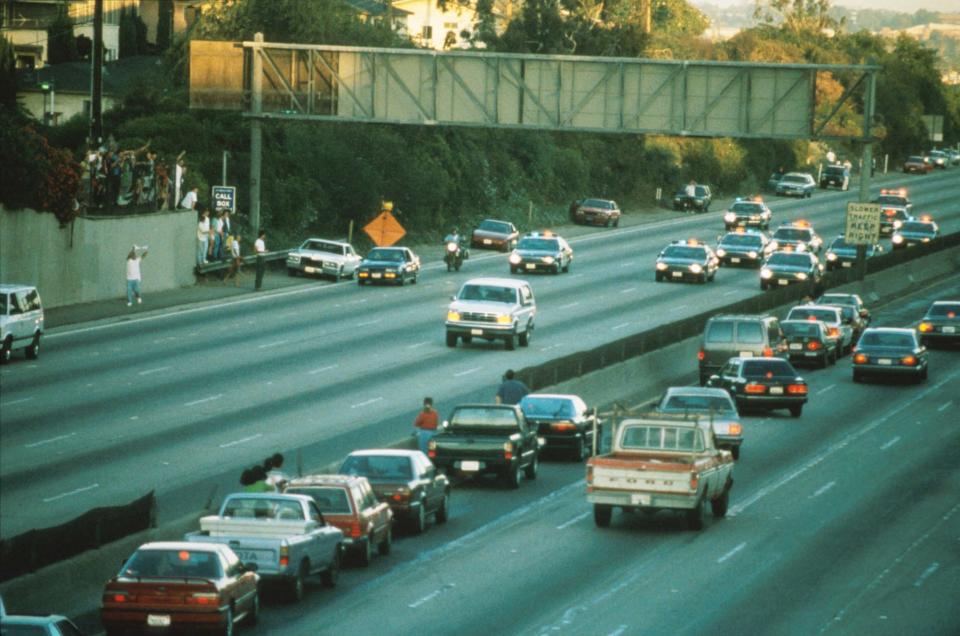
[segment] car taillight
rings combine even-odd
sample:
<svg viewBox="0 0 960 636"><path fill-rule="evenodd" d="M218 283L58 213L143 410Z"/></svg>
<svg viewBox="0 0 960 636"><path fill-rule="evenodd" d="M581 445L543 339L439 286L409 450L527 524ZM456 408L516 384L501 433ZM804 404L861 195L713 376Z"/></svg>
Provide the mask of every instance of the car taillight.
<svg viewBox="0 0 960 636"><path fill-rule="evenodd" d="M869 359L868 356L862 353L856 353L853 358L853 362L856 364L863 364L867 363Z"/></svg>
<svg viewBox="0 0 960 636"><path fill-rule="evenodd" d="M832 337L839 337L840 333L839 328L835 327L830 327L829 330L829 335Z"/></svg>
<svg viewBox="0 0 960 636"><path fill-rule="evenodd" d="M773 355L773 350L769 347L765 347L763 350L763 356L766 357L772 357Z"/></svg>
<svg viewBox="0 0 960 636"><path fill-rule="evenodd" d="M562 421L558 422L551 423L551 429L554 431L571 431L576 429L576 426L572 422L566 421Z"/></svg>
<svg viewBox="0 0 960 636"><path fill-rule="evenodd" d="M902 364L910 366L915 366L918 362L916 357L912 355L908 355L901 358Z"/></svg>
<svg viewBox="0 0 960 636"><path fill-rule="evenodd" d="M512 442L507 442L503 444L504 454L504 458L508 460L513 459L513 452L514 448Z"/></svg>
<svg viewBox="0 0 960 636"><path fill-rule="evenodd" d="M807 385L803 384L791 384L787 386L787 393L795 395L805 395L808 393L808 389Z"/></svg>
<svg viewBox="0 0 960 636"><path fill-rule="evenodd" d="M436 441L432 439L428 441L428 450L427 455L431 458L435 458L437 454L436 451Z"/></svg>
<svg viewBox="0 0 960 636"><path fill-rule="evenodd" d="M286 545L282 545L280 549L280 554L279 563L281 568L284 568L288 566L290 562L289 551L289 547Z"/></svg>
<svg viewBox="0 0 960 636"><path fill-rule="evenodd" d="M410 491L405 488L399 490L391 496L391 499L396 502L404 502L409 501L410 497Z"/></svg>
<svg viewBox="0 0 960 636"><path fill-rule="evenodd" d="M589 465L587 466L586 475L586 483L588 484L592 484L593 476L593 466Z"/></svg>
<svg viewBox="0 0 960 636"><path fill-rule="evenodd" d="M129 594L125 591L106 591L103 596L103 603L125 603L134 601L134 597Z"/></svg>
<svg viewBox="0 0 960 636"><path fill-rule="evenodd" d="M691 472L689 484L690 484L690 489L695 491L698 487L699 481L699 474L695 472Z"/></svg>
<svg viewBox="0 0 960 636"><path fill-rule="evenodd" d="M742 431L742 426L738 423L733 423L728 426L728 433L731 435L740 435Z"/></svg>
<svg viewBox="0 0 960 636"><path fill-rule="evenodd" d="M703 361L705 358L705 351L701 349L701 350L698 351L697 357L699 361Z"/></svg>
<svg viewBox="0 0 960 636"><path fill-rule="evenodd" d="M764 385L755 383L750 383L745 386L745 392L751 394L761 394L766 392L768 388Z"/></svg>
<svg viewBox="0 0 960 636"><path fill-rule="evenodd" d="M217 593L207 592L197 592L185 598L186 604L211 606L219 604L219 596Z"/></svg>
<svg viewBox="0 0 960 636"><path fill-rule="evenodd" d="M811 341L807 343L807 349L814 351L818 350L821 346L820 342L818 341Z"/></svg>
<svg viewBox="0 0 960 636"><path fill-rule="evenodd" d="M933 331L933 325L928 322L923 322L918 326L918 330L922 333L925 333Z"/></svg>

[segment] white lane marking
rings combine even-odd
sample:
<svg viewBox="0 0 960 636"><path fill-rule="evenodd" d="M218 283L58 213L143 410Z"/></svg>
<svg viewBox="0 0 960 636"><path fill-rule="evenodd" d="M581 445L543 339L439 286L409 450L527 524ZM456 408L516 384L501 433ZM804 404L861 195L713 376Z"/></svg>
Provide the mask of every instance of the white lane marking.
<svg viewBox="0 0 960 636"><path fill-rule="evenodd" d="M258 346L258 349L263 349L282 345L287 344L290 340L282 340L273 342L262 344Z"/></svg>
<svg viewBox="0 0 960 636"><path fill-rule="evenodd" d="M632 292L636 290L638 288L634 287L630 287L624 289L619 292L622 294L624 294Z"/></svg>
<svg viewBox="0 0 960 636"><path fill-rule="evenodd" d="M250 436L226 443L218 445L221 448L227 448L248 442L256 439L262 437L262 434L258 434Z"/></svg>
<svg viewBox="0 0 960 636"><path fill-rule="evenodd" d="M450 590L457 585L454 583L447 583L442 587L422 597L416 601L408 605L408 608L415 609L439 596L446 591Z"/></svg>
<svg viewBox="0 0 960 636"><path fill-rule="evenodd" d="M577 302L572 302L559 307L559 309L565 309L572 308L579 305L580 304L577 300Z"/></svg>
<svg viewBox="0 0 960 636"><path fill-rule="evenodd" d="M722 296L727 296L739 293L740 290L739 290L733 289L735 290L730 290L723 293Z"/></svg>
<svg viewBox="0 0 960 636"><path fill-rule="evenodd" d="M482 369L482 367L476 367L464 371L455 373L454 375L455 377L459 377L471 374L476 372Z"/></svg>
<svg viewBox="0 0 960 636"><path fill-rule="evenodd" d="M944 385L954 380L958 374L953 373L910 399L900 404L884 415L871 421L856 431L830 446L823 452L774 482L761 488L742 502L730 508L727 516L734 517L767 496L819 464L835 453L843 449L856 440L870 432L913 404L927 399L929 395L941 390Z"/></svg>
<svg viewBox="0 0 960 636"><path fill-rule="evenodd" d="M64 493L43 499L42 502L47 503L78 494L84 492L99 488L99 484L97 483L84 487L80 488Z"/></svg>
<svg viewBox="0 0 960 636"><path fill-rule="evenodd" d="M34 399L33 397L25 397L27 398L22 398L5 402L0 403L0 406L5 407L11 406L17 404L24 403L30 401Z"/></svg>
<svg viewBox="0 0 960 636"><path fill-rule="evenodd" d="M810 498L818 497L825 493L831 489L836 485L836 481L831 481L820 488L813 493Z"/></svg>
<svg viewBox="0 0 960 636"><path fill-rule="evenodd" d="M941 406L937 409L938 412L942 412L944 411L952 405L952 399Z"/></svg>
<svg viewBox="0 0 960 636"><path fill-rule="evenodd" d="M556 530L562 530L588 517L593 513L590 512L586 512L560 525L556 526Z"/></svg>
<svg viewBox="0 0 960 636"><path fill-rule="evenodd" d="M541 351L547 351L564 346L563 343L555 343L541 349Z"/></svg>
<svg viewBox="0 0 960 636"><path fill-rule="evenodd" d="M570 274L565 277L568 279L580 278L584 276L584 274L582 273L579 273L575 274Z"/></svg>
<svg viewBox="0 0 960 636"><path fill-rule="evenodd" d="M77 433L71 433L69 434L61 435L56 437L43 440L29 444L25 444L25 448L32 448L63 440L72 437Z"/></svg>
<svg viewBox="0 0 960 636"><path fill-rule="evenodd" d="M928 578L939 569L939 562L933 562L916 580L913 585L918 588L922 586L926 579Z"/></svg>
<svg viewBox="0 0 960 636"><path fill-rule="evenodd" d="M629 267L633 266L635 262L633 261L627 261L625 262L621 262L620 267Z"/></svg>
<svg viewBox="0 0 960 636"><path fill-rule="evenodd" d="M816 392L817 395L819 395L827 392L835 388L837 384L832 384L828 386L823 388Z"/></svg>
<svg viewBox="0 0 960 636"><path fill-rule="evenodd" d="M415 343L407 346L406 348L409 349L414 349L429 344L429 341L420 341L422 342Z"/></svg>
<svg viewBox="0 0 960 636"><path fill-rule="evenodd" d="M688 306L686 305L679 305L672 307L672 309L673 311L682 310L686 308Z"/></svg>
<svg viewBox="0 0 960 636"><path fill-rule="evenodd" d="M864 597L872 592L890 573L896 566L902 563L909 554L925 542L942 525L948 521L960 508L959 502L945 514L925 533L918 538L899 555L882 571L849 602L834 615L832 619L823 625L818 633L822 634L842 621L849 610Z"/></svg>
<svg viewBox="0 0 960 636"><path fill-rule="evenodd" d="M224 396L222 394L216 394L218 395L211 396L186 403L185 402L184 406L194 406L203 403L216 400Z"/></svg>
<svg viewBox="0 0 960 636"><path fill-rule="evenodd" d="M900 436L896 436L889 441L884 444L879 448L882 450L886 450L888 449L900 441L901 437Z"/></svg>
<svg viewBox="0 0 960 636"><path fill-rule="evenodd" d="M741 551L746 547L747 542L741 543L725 554L717 559L717 563L722 563Z"/></svg>
<svg viewBox="0 0 960 636"><path fill-rule="evenodd" d="M335 369L340 365L334 364L335 365L330 365L312 370L307 373L311 375Z"/></svg>
<svg viewBox="0 0 960 636"><path fill-rule="evenodd" d="M155 373L161 372L173 368L170 366L166 366L158 368L146 370L139 372L138 371L138 375L143 376L149 375Z"/></svg>
<svg viewBox="0 0 960 636"><path fill-rule="evenodd" d="M380 397L377 397L360 403L352 404L351 407L353 409L358 408L372 404L380 401L384 398Z"/></svg>
<svg viewBox="0 0 960 636"><path fill-rule="evenodd" d="M607 636L620 636L625 633L629 626L624 624L619 626L619 627Z"/></svg>
<svg viewBox="0 0 960 636"><path fill-rule="evenodd" d="M371 325L376 324L382 321L382 319L373 319L375 320L371 320L358 323L358 327L370 326Z"/></svg>
<svg viewBox="0 0 960 636"><path fill-rule="evenodd" d="M612 327L611 330L618 330L629 326L631 323L627 322L626 323L622 323Z"/></svg>

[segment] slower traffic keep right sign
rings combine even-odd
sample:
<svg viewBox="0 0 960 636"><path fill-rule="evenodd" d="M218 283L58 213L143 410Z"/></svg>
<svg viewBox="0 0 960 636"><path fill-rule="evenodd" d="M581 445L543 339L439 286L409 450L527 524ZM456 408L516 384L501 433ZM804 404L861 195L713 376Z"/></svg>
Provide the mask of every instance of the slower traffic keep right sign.
<svg viewBox="0 0 960 636"><path fill-rule="evenodd" d="M877 243L879 239L881 206L875 203L848 202L847 207L844 241L848 244L855 245L869 245Z"/></svg>

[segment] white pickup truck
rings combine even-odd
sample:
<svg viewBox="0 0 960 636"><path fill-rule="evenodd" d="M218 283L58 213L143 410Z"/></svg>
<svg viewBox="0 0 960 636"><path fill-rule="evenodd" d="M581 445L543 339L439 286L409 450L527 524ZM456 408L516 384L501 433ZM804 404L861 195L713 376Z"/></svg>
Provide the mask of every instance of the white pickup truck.
<svg viewBox="0 0 960 636"><path fill-rule="evenodd" d="M660 414L625 420L613 431L612 450L609 454L589 458L587 466L587 500L594 505L594 516L597 527L606 527L610 524L614 507L619 507L626 511L655 512L659 510L672 510L684 513L689 529L700 530L703 526L703 509L708 501L715 517L725 517L728 507L734 461L730 451L717 449L712 425L708 419L695 417L674 417Z"/></svg>
<svg viewBox="0 0 960 636"><path fill-rule="evenodd" d="M325 587L334 587L338 578L343 549L343 535L341 530L326 523L316 503L307 495L259 493L239 493L226 496L218 515L201 517L199 531L189 533L184 537L186 541L219 543L229 545L244 564L256 564L258 573L264 582L278 582L286 586L289 599L297 601L302 600L306 576L319 574Z"/></svg>

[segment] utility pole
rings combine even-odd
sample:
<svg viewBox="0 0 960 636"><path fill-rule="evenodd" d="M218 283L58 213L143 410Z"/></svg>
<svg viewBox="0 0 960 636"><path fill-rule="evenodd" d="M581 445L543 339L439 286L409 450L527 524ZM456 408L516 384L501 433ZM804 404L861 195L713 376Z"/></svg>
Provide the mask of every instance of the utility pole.
<svg viewBox="0 0 960 636"><path fill-rule="evenodd" d="M254 46L251 50L252 58L252 79L251 112L252 116L250 120L251 131L250 148L250 221L253 236L257 237L260 229L260 196L262 137L262 123L260 117L262 113L262 47ZM263 33L255 33L253 42L263 44Z"/></svg>
<svg viewBox="0 0 960 636"><path fill-rule="evenodd" d="M103 55L103 0L95 0L94 7L94 35L91 59L91 104L89 137L93 145L99 147L103 140L102 119L102 77Z"/></svg>
<svg viewBox="0 0 960 636"><path fill-rule="evenodd" d="M868 70L867 84L865 92L864 104L862 163L859 197L859 202L866 203L870 201L870 188L872 172L872 123L874 116L876 92L876 70ZM861 281L865 278L867 245L857 245L856 268L856 279ZM875 64L874 60L870 59L869 64Z"/></svg>

